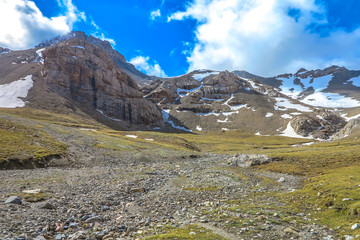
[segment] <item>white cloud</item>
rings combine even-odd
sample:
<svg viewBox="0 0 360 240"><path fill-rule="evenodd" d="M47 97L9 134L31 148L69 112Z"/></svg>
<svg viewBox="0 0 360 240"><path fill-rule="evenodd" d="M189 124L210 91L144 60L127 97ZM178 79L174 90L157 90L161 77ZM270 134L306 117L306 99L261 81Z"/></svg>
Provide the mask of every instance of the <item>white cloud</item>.
<svg viewBox="0 0 360 240"><path fill-rule="evenodd" d="M358 49L360 44L360 28L350 32L346 32L340 29L334 30L326 36L321 36L309 28L310 25L325 26L327 22L325 7L315 0L195 0L189 4L184 12L177 12L168 17L168 21L181 20L188 18L196 19L198 23L195 33L196 34L195 45L188 55L189 70L199 69L230 70L243 69L255 73L269 76L287 72L293 72L301 67L305 67L309 69L326 67L333 64L344 65L350 68L357 68L360 64L360 57L354 49ZM289 9L296 9L299 13L297 18L289 16Z"/></svg>
<svg viewBox="0 0 360 240"><path fill-rule="evenodd" d="M147 57L142 56L138 56L136 57L131 59L130 62L132 64L138 69L148 75L153 76L163 77L167 77L167 76L158 63L156 62L149 63L150 58L146 56Z"/></svg>
<svg viewBox="0 0 360 240"><path fill-rule="evenodd" d="M150 17L153 21L154 20L159 17L161 17L161 14L160 9L158 9L153 11L150 13Z"/></svg>
<svg viewBox="0 0 360 240"><path fill-rule="evenodd" d="M24 49L33 47L40 42L56 36L65 34L71 31L75 22L80 21L85 21L86 19L84 12L79 12L77 8L73 4L71 0L58 0L59 6L65 10L65 13L61 15L49 18L45 17L33 1L27 0L0 0L0 21L2 24L0 28L0 46L7 47L13 49Z"/></svg>
<svg viewBox="0 0 360 240"><path fill-rule="evenodd" d="M113 47L116 45L116 41L113 39L106 37L105 37L104 33L103 33L101 28L93 21L95 20L91 20L91 24L95 29L95 31L91 34L95 37L100 39L104 41L108 41Z"/></svg>

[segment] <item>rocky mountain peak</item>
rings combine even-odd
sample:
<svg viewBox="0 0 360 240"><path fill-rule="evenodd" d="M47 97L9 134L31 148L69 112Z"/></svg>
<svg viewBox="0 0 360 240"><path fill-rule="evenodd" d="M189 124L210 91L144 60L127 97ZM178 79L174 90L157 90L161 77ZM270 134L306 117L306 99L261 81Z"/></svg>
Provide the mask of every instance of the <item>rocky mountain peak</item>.
<svg viewBox="0 0 360 240"><path fill-rule="evenodd" d="M89 37L85 35L75 33L77 37L71 38L50 46L41 52L44 59L44 68L42 71L46 82L54 92L65 98L74 101L80 106L92 111L100 113L109 119L115 120L123 125L131 124L142 125L160 125L162 117L160 110L152 103L143 98L143 94L138 89L136 82L120 68L116 64L108 52L104 48L89 41Z"/></svg>
<svg viewBox="0 0 360 240"><path fill-rule="evenodd" d="M90 43L99 47L106 51L110 57L115 63L120 68L134 79L138 84L142 85L149 82L153 80L153 78L139 71L131 64L127 62L124 56L114 49L108 41L100 39L91 35L89 37L86 33L79 31L73 31L65 35L59 36L39 44L34 48L43 48L51 46L58 43L72 39L76 39Z"/></svg>
<svg viewBox="0 0 360 240"><path fill-rule="evenodd" d="M314 70L308 71L305 69L301 69L294 75L297 77L301 77L299 78L305 79L309 77L316 78L344 71L349 70L344 67L334 66L336 65L329 67L321 70L321 69Z"/></svg>

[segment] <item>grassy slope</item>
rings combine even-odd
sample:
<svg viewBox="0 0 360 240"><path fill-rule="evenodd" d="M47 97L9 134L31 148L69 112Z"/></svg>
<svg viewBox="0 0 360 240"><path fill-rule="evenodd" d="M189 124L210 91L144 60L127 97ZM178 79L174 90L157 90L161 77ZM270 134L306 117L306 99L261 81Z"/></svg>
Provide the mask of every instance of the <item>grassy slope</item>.
<svg viewBox="0 0 360 240"><path fill-rule="evenodd" d="M66 152L66 145L57 142L50 136L43 131L42 131L40 126L36 127L30 127L22 125L9 121L0 119L0 164L4 164L5 161L12 161L9 159L15 159L21 163L26 161L29 159L33 159L34 161L38 161L53 155L60 155Z"/></svg>
<svg viewBox="0 0 360 240"><path fill-rule="evenodd" d="M323 223L335 228L341 225L340 232L354 235L359 234L359 230L350 230L351 225L360 221L360 147L359 149L360 139L356 137L334 142L326 142L308 146L300 145L311 140L279 137L272 137L256 136L239 131L206 133L206 135L190 134L174 134L154 132L128 132L111 130L91 120L74 115L61 115L23 108L25 109L1 110L0 113L18 116L69 127L94 129L97 131L84 131L84 134L89 134L97 140L96 147L130 152L134 154L142 155L149 153L164 157L194 154L202 154L207 152L227 154L246 153L267 154L279 160L270 164L258 167L260 171L265 170L307 176L304 188L291 194L282 196L283 200L288 202L295 208L306 209ZM0 161L10 156L27 157L59 152L63 151L63 146L57 143L43 132L35 127L27 127L14 124L1 120ZM20 151L15 146L24 146L25 151ZM130 138L125 135L137 135L136 139ZM343 201L344 197L353 200ZM16 130L10 130L14 125ZM291 145L298 145L301 147L295 147Z"/></svg>

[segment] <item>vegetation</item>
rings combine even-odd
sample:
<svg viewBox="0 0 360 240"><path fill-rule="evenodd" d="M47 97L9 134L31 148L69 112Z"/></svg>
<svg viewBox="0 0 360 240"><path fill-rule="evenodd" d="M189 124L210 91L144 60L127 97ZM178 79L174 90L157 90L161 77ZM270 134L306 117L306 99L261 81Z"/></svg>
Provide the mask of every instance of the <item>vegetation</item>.
<svg viewBox="0 0 360 240"><path fill-rule="evenodd" d="M184 228L178 228L169 226L163 229L162 228L163 232L162 234L154 235L146 238L144 239L151 240L190 240L194 239L199 240L224 240L226 239L222 237L196 225L189 225Z"/></svg>
<svg viewBox="0 0 360 240"><path fill-rule="evenodd" d="M22 125L9 121L0 119L0 150L0 164L4 165L6 162L17 161L18 164L26 164L27 160L31 159L35 161L39 161L51 156L60 155L66 152L66 145L57 142L50 136L43 131L34 127L29 127Z"/></svg>
<svg viewBox="0 0 360 240"><path fill-rule="evenodd" d="M90 119L73 114L65 115L38 110L24 108L22 109L1 109L0 114L34 120L35 124L32 127L6 120L0 120L0 163L15 160L25 161L29 159L40 160L49 156L62 154L66 153L66 145L55 141L45 130L43 125L50 124L63 134L70 134L73 129L91 137L96 140L94 146L100 149L112 150L131 153L135 156L145 156L149 154L163 158L200 155L208 153L229 154L241 153L258 154L266 154L278 160L269 164L255 167L257 171L272 171L303 176L307 177L303 189L278 197L294 209L305 209L322 223L334 228L338 228L343 233L360 234L359 230L350 230L351 226L360 220L360 139L356 133L354 137L332 142L319 142L313 145L302 145L313 141L308 139L298 139L275 136L256 136L242 131L214 132L203 134L180 134L145 131L138 132L132 131L116 131L108 128ZM166 233L148 238L149 239L222 239L205 230L197 231L197 235L188 235L192 228L197 229L195 225L184 229L176 228L167 229ZM184 188L190 191L208 191L217 190L216 186L196 187ZM234 181L248 178L234 167ZM128 136L133 134L138 138L132 138Z"/></svg>

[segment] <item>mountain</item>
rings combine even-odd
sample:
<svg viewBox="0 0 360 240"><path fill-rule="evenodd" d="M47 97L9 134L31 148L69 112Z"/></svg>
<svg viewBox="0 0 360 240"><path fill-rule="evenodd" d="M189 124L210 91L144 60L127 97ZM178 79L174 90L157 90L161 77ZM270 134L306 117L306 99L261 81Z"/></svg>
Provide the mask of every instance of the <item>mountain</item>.
<svg viewBox="0 0 360 240"><path fill-rule="evenodd" d="M98 120L126 129L134 127L139 129L162 125L162 117L161 112L157 106L144 98L135 80L122 68L118 66L118 61L123 61L123 65L128 66L122 55L114 51L108 43L92 37L88 37L83 33L76 32L57 41L32 49L21 51L5 51L0 56L0 99L1 107L21 107L25 105L31 107L63 112L81 110Z"/></svg>
<svg viewBox="0 0 360 240"><path fill-rule="evenodd" d="M360 115L360 71L350 70L343 67L334 66L320 70L311 70L301 69L295 73L269 77L263 77L243 71L226 71L198 70L181 76L169 78L154 78L141 73L107 42L81 32L72 32L64 36L58 37L40 44L33 49L18 51L0 48L0 107L24 107L37 108L60 112L74 112L80 110L96 120L116 128L127 129L152 129L160 127L164 130L200 133L215 131L239 130L259 135L272 135L316 139L330 139L334 137L344 137L357 130L358 124L348 123Z"/></svg>
<svg viewBox="0 0 360 240"><path fill-rule="evenodd" d="M102 48L110 57L119 68L134 79L139 85L143 85L152 81L154 77L146 75L135 68L132 64L127 62L124 56L114 49L108 41L104 41L97 38L91 35L87 36L84 32L78 31L73 31L66 35L57 37L44 42L37 45L35 48L45 48L60 42L65 41L72 39L76 39L88 42L92 44Z"/></svg>
<svg viewBox="0 0 360 240"><path fill-rule="evenodd" d="M194 132L204 132L218 130L242 130L252 132L258 135L278 135L305 138L328 139L345 126L351 115L356 118L360 104L360 71L354 71L335 66L321 70L308 71L302 68L296 74L286 74L269 78L258 76L245 71L221 72L206 70L198 70L182 76L165 79L159 79L149 85L142 87L145 97L160 106L163 110L164 118L172 127Z"/></svg>

